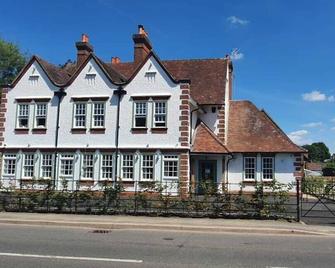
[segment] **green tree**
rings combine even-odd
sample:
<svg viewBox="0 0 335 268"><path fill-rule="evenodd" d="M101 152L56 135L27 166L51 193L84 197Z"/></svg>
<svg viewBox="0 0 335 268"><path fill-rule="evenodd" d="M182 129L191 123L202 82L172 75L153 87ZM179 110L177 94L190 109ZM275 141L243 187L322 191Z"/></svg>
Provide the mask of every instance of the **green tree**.
<svg viewBox="0 0 335 268"><path fill-rule="evenodd" d="M329 159L331 155L330 156L329 148L322 142L318 142L316 143L312 143L311 145L307 145L301 146L304 148L308 150L308 154L310 159L314 162L322 162L327 159Z"/></svg>
<svg viewBox="0 0 335 268"><path fill-rule="evenodd" d="M11 83L23 67L25 65L27 58L20 50L18 46L12 43L6 41L0 38L0 85L2 84L6 84Z"/></svg>

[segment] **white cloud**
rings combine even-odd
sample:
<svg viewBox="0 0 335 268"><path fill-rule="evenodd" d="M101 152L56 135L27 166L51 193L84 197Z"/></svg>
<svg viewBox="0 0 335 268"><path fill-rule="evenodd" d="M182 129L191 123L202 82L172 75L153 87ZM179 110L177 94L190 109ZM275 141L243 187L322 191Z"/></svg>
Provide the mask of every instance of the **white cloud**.
<svg viewBox="0 0 335 268"><path fill-rule="evenodd" d="M323 123L321 122L309 122L311 123L307 123L302 125L303 127L312 128L319 127L323 125Z"/></svg>
<svg viewBox="0 0 335 268"><path fill-rule="evenodd" d="M313 92L303 94L303 96L302 94L303 100L312 102L321 101L325 101L327 99L325 94L324 94L319 91L311 91Z"/></svg>
<svg viewBox="0 0 335 268"><path fill-rule="evenodd" d="M330 121L335 123L335 118L332 118Z"/></svg>
<svg viewBox="0 0 335 268"><path fill-rule="evenodd" d="M331 130L335 131L335 127L332 127Z"/></svg>
<svg viewBox="0 0 335 268"><path fill-rule="evenodd" d="M306 130L297 130L299 131L294 131L288 134L289 138L295 143L299 145L303 145L307 143L309 143L309 141L310 140L306 139L306 136L309 132Z"/></svg>
<svg viewBox="0 0 335 268"><path fill-rule="evenodd" d="M239 52L239 50L235 48L232 52L231 51L230 58L233 60L240 60L244 58L244 54L241 52Z"/></svg>
<svg viewBox="0 0 335 268"><path fill-rule="evenodd" d="M333 95L327 96L326 94L319 92L321 91L315 90L314 91L310 91L312 92L302 94L302 96L303 100L311 102L315 102L326 101L333 102L335 101L335 97Z"/></svg>
<svg viewBox="0 0 335 268"><path fill-rule="evenodd" d="M231 24L238 25L246 25L250 22L248 20L242 19L235 16L231 16L227 18L227 21L231 23Z"/></svg>

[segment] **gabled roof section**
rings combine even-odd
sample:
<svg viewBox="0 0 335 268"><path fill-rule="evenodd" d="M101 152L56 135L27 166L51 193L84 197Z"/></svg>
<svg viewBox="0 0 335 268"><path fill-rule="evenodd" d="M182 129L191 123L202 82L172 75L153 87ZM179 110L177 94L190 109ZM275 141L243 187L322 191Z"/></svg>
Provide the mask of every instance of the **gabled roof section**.
<svg viewBox="0 0 335 268"><path fill-rule="evenodd" d="M193 144L191 150L192 153L229 153L229 152L225 146L211 130L205 123L201 122L200 122L196 128L194 133L193 140Z"/></svg>
<svg viewBox="0 0 335 268"><path fill-rule="evenodd" d="M232 152L273 152L302 153L306 152L303 148L293 143L289 138L269 116L265 111L260 111L254 104L249 101L230 101L228 125L228 129L227 148Z"/></svg>
<svg viewBox="0 0 335 268"><path fill-rule="evenodd" d="M191 97L199 104L223 104L225 97L226 77L228 68L229 60L225 58L220 59L203 59L181 60L158 60L174 80L182 80L189 79L191 82ZM124 63L110 64L119 72L129 79L130 79L139 68L140 67L132 62L128 62Z"/></svg>

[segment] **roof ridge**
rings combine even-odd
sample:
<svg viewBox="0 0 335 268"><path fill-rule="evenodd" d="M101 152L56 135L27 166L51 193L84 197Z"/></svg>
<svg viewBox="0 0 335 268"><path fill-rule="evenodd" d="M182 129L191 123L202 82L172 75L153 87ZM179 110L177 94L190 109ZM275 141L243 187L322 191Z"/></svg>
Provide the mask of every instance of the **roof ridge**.
<svg viewBox="0 0 335 268"><path fill-rule="evenodd" d="M164 59L161 61L165 62L180 61L201 61L216 60L227 60L227 58L192 58L190 59Z"/></svg>

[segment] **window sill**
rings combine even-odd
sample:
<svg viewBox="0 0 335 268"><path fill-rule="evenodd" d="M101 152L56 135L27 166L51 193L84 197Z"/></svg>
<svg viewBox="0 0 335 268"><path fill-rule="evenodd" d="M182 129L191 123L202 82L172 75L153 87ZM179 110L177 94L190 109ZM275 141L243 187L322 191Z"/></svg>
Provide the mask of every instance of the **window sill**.
<svg viewBox="0 0 335 268"><path fill-rule="evenodd" d="M27 128L15 128L15 134L28 134L29 133L29 129Z"/></svg>
<svg viewBox="0 0 335 268"><path fill-rule="evenodd" d="M46 128L36 128L32 129L32 134L46 134L47 130Z"/></svg>
<svg viewBox="0 0 335 268"><path fill-rule="evenodd" d="M252 185L256 184L257 181L254 179L245 179L241 182L244 184L248 185Z"/></svg>
<svg viewBox="0 0 335 268"><path fill-rule="evenodd" d="M72 134L86 134L86 128L72 128L71 131Z"/></svg>
<svg viewBox="0 0 335 268"><path fill-rule="evenodd" d="M90 131L91 134L104 134L105 132L105 128L91 128Z"/></svg>
<svg viewBox="0 0 335 268"><path fill-rule="evenodd" d="M146 134L148 129L146 128L132 128L131 131L133 134Z"/></svg>
<svg viewBox="0 0 335 268"><path fill-rule="evenodd" d="M165 134L167 133L167 129L169 128L163 127L153 127L152 129L151 127L151 132L154 133Z"/></svg>

